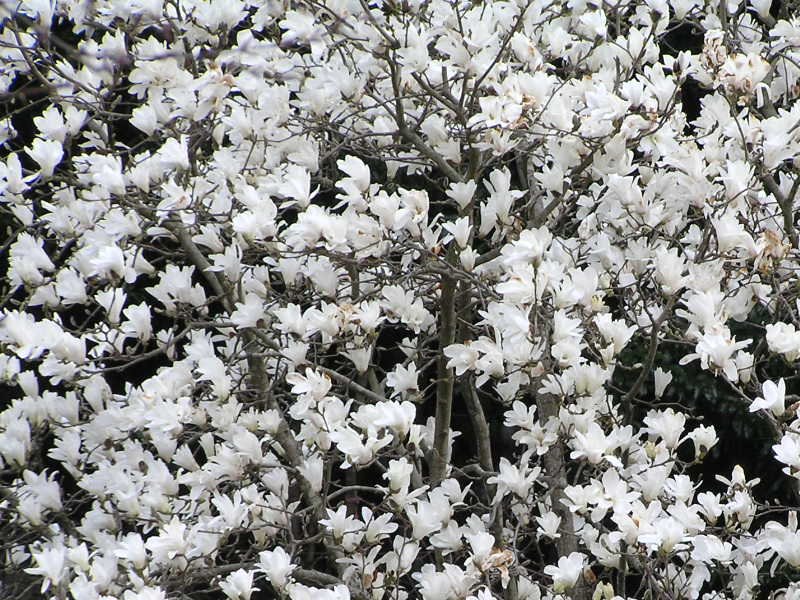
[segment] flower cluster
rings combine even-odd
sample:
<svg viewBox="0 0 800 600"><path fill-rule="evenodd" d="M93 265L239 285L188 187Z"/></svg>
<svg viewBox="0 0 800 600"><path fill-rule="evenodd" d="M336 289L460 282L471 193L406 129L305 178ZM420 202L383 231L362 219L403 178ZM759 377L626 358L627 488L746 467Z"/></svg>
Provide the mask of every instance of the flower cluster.
<svg viewBox="0 0 800 600"><path fill-rule="evenodd" d="M493 0L225 0L0 1L0 211L7 235L0 305L0 377L7 399L0 407L0 596L75 600L252 599L259 592L292 600L422 600L698 598L800 597L797 502L800 479L800 415L795 371L800 354L800 235L800 18L768 2ZM738 443L742 432L781 482L760 481L715 450ZM693 399L680 396L692 377L710 384ZM708 419L714 401L737 419Z"/></svg>

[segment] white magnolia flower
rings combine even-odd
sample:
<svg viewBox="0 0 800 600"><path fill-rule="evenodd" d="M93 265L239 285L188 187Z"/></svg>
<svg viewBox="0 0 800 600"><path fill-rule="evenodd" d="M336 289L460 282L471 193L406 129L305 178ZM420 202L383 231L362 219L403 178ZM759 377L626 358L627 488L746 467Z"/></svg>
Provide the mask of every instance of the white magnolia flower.
<svg viewBox="0 0 800 600"><path fill-rule="evenodd" d="M54 140L44 140L40 138L35 138L31 147L27 152L31 157L39 165L42 176L46 178L50 177L54 174L55 168L62 160L64 152L61 142Z"/></svg>
<svg viewBox="0 0 800 600"><path fill-rule="evenodd" d="M693 538L692 542L693 548L691 554L692 559L702 562L707 563L714 561L725 562L730 560L732 555L733 547L729 542L724 542L715 536L709 535L698 535Z"/></svg>
<svg viewBox="0 0 800 600"><path fill-rule="evenodd" d="M249 600L253 591L257 591L260 589L253 586L253 578L254 572L243 569L239 569L229 574L224 580L219 583L220 588L227 597L231 600Z"/></svg>
<svg viewBox="0 0 800 600"><path fill-rule="evenodd" d="M773 521L768 522L765 527L765 537L771 548L785 561L794 567L800 566L800 531L798 531L798 525L797 514L794 510L789 513L788 522L786 526Z"/></svg>
<svg viewBox="0 0 800 600"><path fill-rule="evenodd" d="M66 563L67 549L63 546L54 546L52 547L32 552L32 556L36 564L36 567L25 568L25 572L34 575L38 575L43 577L40 593L44 594L49 589L51 585L55 587L59 585L67 573L66 568Z"/></svg>
<svg viewBox="0 0 800 600"><path fill-rule="evenodd" d="M787 466L784 470L785 473L800 479L800 437L792 433L785 433L781 439L780 443L772 446L773 451L777 460Z"/></svg>
<svg viewBox="0 0 800 600"><path fill-rule="evenodd" d="M395 368L393 372L387 374L387 385L393 389L392 396L399 394L404 395L409 391L414 391L418 390L418 372L415 362L410 362L406 368L402 364L398 364Z"/></svg>
<svg viewBox="0 0 800 600"><path fill-rule="evenodd" d="M544 568L544 573L553 579L553 590L559 594L563 593L575 586L582 574L586 558L583 554L576 552L572 552L567 556L563 556L559 558L557 565L549 565Z"/></svg>
<svg viewBox="0 0 800 600"><path fill-rule="evenodd" d="M189 543L187 537L187 526L175 515L170 522L162 527L157 535L149 538L145 544L147 549L151 552L153 559L156 563L169 563L179 557L183 557L187 554L189 547Z"/></svg>
<svg viewBox="0 0 800 600"><path fill-rule="evenodd" d="M394 493L408 488L413 470L413 465L404 458L389 461L389 467L386 473L383 474L383 478L389 481L389 490Z"/></svg>
<svg viewBox="0 0 800 600"><path fill-rule="evenodd" d="M749 411L754 412L761 410L770 410L774 416L779 417L785 412L785 398L786 388L784 379L782 377L776 385L773 381L765 381L762 385L762 391L763 397L758 397L750 404Z"/></svg>
<svg viewBox="0 0 800 600"><path fill-rule="evenodd" d="M290 582L291 573L296 567L296 565L292 565L291 558L282 547L279 546L272 550L263 551L259 553L259 561L257 564L258 568L266 575L268 580L276 590L283 591Z"/></svg>
<svg viewBox="0 0 800 600"><path fill-rule="evenodd" d="M540 468L536 467L528 471L525 465L529 457L529 453L526 453L521 461L522 466L518 467L510 463L505 457L501 457L498 474L487 479L488 484L497 486L497 490L492 503L497 504L508 491L513 493L519 498L523 500L527 499L533 486L540 474Z"/></svg>
<svg viewBox="0 0 800 600"><path fill-rule="evenodd" d="M687 437L693 441L695 448L695 455L697 461L704 456L711 448L717 444L718 440L717 434L715 428L712 426L698 426L690 432Z"/></svg>
<svg viewBox="0 0 800 600"><path fill-rule="evenodd" d="M670 450L674 449L677 445L684 430L686 417L683 413L675 412L671 407L663 411L650 411L644 420L648 433L649 433L661 438Z"/></svg>
<svg viewBox="0 0 800 600"><path fill-rule="evenodd" d="M473 370L477 367L477 362L480 356L477 350L469 345L465 344L454 344L444 349L444 354L449 360L447 364L447 368L455 368L455 372L458 376L462 375L468 370Z"/></svg>
<svg viewBox="0 0 800 600"><path fill-rule="evenodd" d="M800 355L800 331L796 330L793 324L779 322L766 325L766 339L768 346L771 351L780 353L785 355L786 359L791 362L795 361Z"/></svg>
<svg viewBox="0 0 800 600"><path fill-rule="evenodd" d="M465 182L451 182L446 193L448 197L455 201L459 208L463 210L469 203L472 199L477 188L477 183L473 180Z"/></svg>
<svg viewBox="0 0 800 600"><path fill-rule="evenodd" d="M673 379L673 376L671 372L665 372L661 367L657 367L654 372L655 385L655 389L654 391L656 398L661 398L664 392Z"/></svg>
<svg viewBox="0 0 800 600"><path fill-rule="evenodd" d="M720 333L705 333L700 336L696 346L696 352L685 356L679 360L679 364L683 365L699 358L703 369L711 369L715 371L721 371L730 381L738 381L737 365L734 354L739 350L749 346L752 341L751 339L736 341L726 329Z"/></svg>
<svg viewBox="0 0 800 600"><path fill-rule="evenodd" d="M472 229L469 218L465 217L461 217L453 222L447 222L442 224L442 227L452 235L452 239L456 241L458 247L462 249L466 248Z"/></svg>

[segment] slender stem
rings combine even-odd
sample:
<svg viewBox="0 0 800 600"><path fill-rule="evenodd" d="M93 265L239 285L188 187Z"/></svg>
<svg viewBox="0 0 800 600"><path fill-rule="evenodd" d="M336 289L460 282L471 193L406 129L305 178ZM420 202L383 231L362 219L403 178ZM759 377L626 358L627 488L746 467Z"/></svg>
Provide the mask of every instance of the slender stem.
<svg viewBox="0 0 800 600"><path fill-rule="evenodd" d="M314 369L324 373L330 377L344 384L346 387L351 388L361 394L366 398L375 402L385 402L386 398L361 385L350 378L334 370L318 365Z"/></svg>

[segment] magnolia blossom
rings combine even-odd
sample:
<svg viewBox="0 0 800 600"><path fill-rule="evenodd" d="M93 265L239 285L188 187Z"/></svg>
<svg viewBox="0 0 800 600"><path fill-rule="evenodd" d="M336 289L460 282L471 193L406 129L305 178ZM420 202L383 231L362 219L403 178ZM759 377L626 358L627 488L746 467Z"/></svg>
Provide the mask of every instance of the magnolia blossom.
<svg viewBox="0 0 800 600"><path fill-rule="evenodd" d="M752 94L757 86L762 82L769 72L770 68L769 63L760 56L755 54L735 54L727 57L720 69L719 78L726 91L746 95Z"/></svg>
<svg viewBox="0 0 800 600"><path fill-rule="evenodd" d="M62 160L64 152L62 144L56 140L43 140L37 137L33 142L32 146L28 153L39 166L43 177L50 177L54 174L55 168Z"/></svg>
<svg viewBox="0 0 800 600"><path fill-rule="evenodd" d="M247 571L243 569L238 569L229 575L223 580L219 584L224 594L231 600L249 600L253 591L260 589L253 587L253 571Z"/></svg>
<svg viewBox="0 0 800 600"><path fill-rule="evenodd" d="M671 372L665 372L661 367L657 367L654 372L655 386L655 394L657 398L661 398L667 387L673 379L673 376Z"/></svg>
<svg viewBox="0 0 800 600"><path fill-rule="evenodd" d="M782 463L787 465L783 472L800 479L800 437L795 434L787 433L781 438L780 443L772 446L773 451L777 460Z"/></svg>
<svg viewBox="0 0 800 600"><path fill-rule="evenodd" d="M66 574L66 548L63 546L55 546L57 547L47 548L33 553L33 557L37 566L35 567L26 568L24 572L34 575L39 575L43 577L40 593L44 594L49 589L51 585L58 586Z"/></svg>
<svg viewBox="0 0 800 600"><path fill-rule="evenodd" d="M767 537L774 551L784 560L794 567L800 566L800 533L797 527L797 513L793 511L789 513L788 526L784 526L774 521L768 522L765 527Z"/></svg>
<svg viewBox="0 0 800 600"><path fill-rule="evenodd" d="M751 404L749 408L750 412L754 412L760 410L769 410L777 417L781 416L785 410L785 400L786 388L784 380L780 379L777 385L771 381L765 381L762 388L763 397L756 398Z"/></svg>
<svg viewBox="0 0 800 600"><path fill-rule="evenodd" d="M569 555L559 558L557 565L549 565L545 567L544 573L553 579L553 588L556 593L562 593L574 587L578 581L582 574L585 560L585 556L580 553L574 552Z"/></svg>
<svg viewBox="0 0 800 600"><path fill-rule="evenodd" d="M497 491L493 501L495 503L499 502L503 495L510 491L523 500L527 498L531 490L534 483L540 474L540 468L533 469L530 473L526 473L526 469L516 467L503 457L500 460L500 470L499 475L488 478L487 483L497 485Z"/></svg>
<svg viewBox="0 0 800 600"><path fill-rule="evenodd" d="M146 547L152 554L153 558L156 562L168 563L177 558L181 558L186 555L189 548L186 532L187 527L185 523L181 523L177 517L176 517L163 527L157 536L152 537L147 540Z"/></svg>
<svg viewBox="0 0 800 600"><path fill-rule="evenodd" d="M767 325L766 332L766 339L769 346L772 351L784 354L789 361L793 361L800 357L800 331L796 330L794 325L781 322Z"/></svg>
<svg viewBox="0 0 800 600"><path fill-rule="evenodd" d="M685 356L678 363L683 365L699 358L702 368L710 368L720 371L729 379L734 381L738 379L737 367L734 355L737 351L750 345L753 340L736 341L727 331L722 333L706 333L701 335L696 346L696 352Z"/></svg>
<svg viewBox="0 0 800 600"><path fill-rule="evenodd" d="M387 374L387 385L394 390L393 394L401 394L405 395L409 390L418 390L418 373L416 365L412 361L407 368L402 365L397 365L393 373Z"/></svg>
<svg viewBox="0 0 800 600"><path fill-rule="evenodd" d="M463 375L469 369L474 369L479 358L479 352L475 349L463 344L456 344L448 347L444 351L445 355L450 359L447 364L448 368L455 368L456 375Z"/></svg>
<svg viewBox="0 0 800 600"><path fill-rule="evenodd" d="M663 411L652 411L645 417L644 422L648 427L648 432L656 435L662 438L668 449L674 449L677 445L685 427L685 415L676 412L670 408Z"/></svg>
<svg viewBox="0 0 800 600"><path fill-rule="evenodd" d="M701 459L711 448L717 444L718 440L716 429L712 426L699 426L689 432L688 437L694 442L696 460Z"/></svg>
<svg viewBox="0 0 800 600"><path fill-rule="evenodd" d="M126 590L123 596L123 600L167 600L166 592L163 589L149 586L145 586L138 590Z"/></svg>

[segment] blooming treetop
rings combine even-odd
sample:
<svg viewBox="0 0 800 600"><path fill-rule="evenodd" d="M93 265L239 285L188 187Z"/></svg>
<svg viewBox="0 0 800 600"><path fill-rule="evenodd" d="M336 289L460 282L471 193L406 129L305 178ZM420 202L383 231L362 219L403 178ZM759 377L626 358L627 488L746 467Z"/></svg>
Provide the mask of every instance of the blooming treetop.
<svg viewBox="0 0 800 600"><path fill-rule="evenodd" d="M0 374L9 398L0 411L1 595L22 598L26 586L42 596L72 600L260 597L354 599L756 598L771 590L800 599L797 513L759 494L758 480L738 466L703 479L697 466L729 431L701 423L701 412L663 399L681 369L704 370L729 390L744 419L756 419L770 434L762 443L795 492L800 474L800 428L794 371L800 356L797 211L800 180L800 21L783 2L515 0L482 2L397 0L25 0L0 2L0 86L2 93L0 195L4 228ZM702 41L695 50L670 51L668 40L678 27ZM703 96L693 109L682 94L692 88Z"/></svg>

